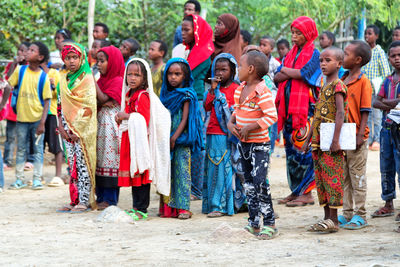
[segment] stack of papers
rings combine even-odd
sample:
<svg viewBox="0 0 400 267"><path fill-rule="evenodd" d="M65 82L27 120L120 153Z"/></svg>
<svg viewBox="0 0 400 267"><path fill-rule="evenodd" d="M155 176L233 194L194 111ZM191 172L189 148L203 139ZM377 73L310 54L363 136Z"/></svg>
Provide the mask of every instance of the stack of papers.
<svg viewBox="0 0 400 267"><path fill-rule="evenodd" d="M341 130L339 139L339 143L342 150L356 150L356 123L344 123ZM334 133L335 127L335 123L321 123L320 128L320 149L323 151L329 151L332 141Z"/></svg>

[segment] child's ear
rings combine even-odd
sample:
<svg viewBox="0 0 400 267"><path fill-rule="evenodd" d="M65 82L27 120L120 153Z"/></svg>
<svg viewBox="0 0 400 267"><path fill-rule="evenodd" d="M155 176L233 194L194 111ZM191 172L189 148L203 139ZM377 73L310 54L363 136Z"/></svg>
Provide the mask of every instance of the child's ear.
<svg viewBox="0 0 400 267"><path fill-rule="evenodd" d="M248 70L249 74L252 74L255 70L255 66L253 65L249 65Z"/></svg>
<svg viewBox="0 0 400 267"><path fill-rule="evenodd" d="M44 60L44 56L39 54L39 57L38 57L40 64L44 63L42 61Z"/></svg>
<svg viewBox="0 0 400 267"><path fill-rule="evenodd" d="M362 59L362 57L361 56L357 56L355 60L357 62L354 62L358 65L361 65Z"/></svg>

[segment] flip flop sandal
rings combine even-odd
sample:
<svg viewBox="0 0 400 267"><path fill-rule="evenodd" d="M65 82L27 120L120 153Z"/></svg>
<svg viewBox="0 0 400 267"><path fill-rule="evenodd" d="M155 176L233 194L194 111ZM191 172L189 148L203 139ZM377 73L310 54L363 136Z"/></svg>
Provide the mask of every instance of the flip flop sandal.
<svg viewBox="0 0 400 267"><path fill-rule="evenodd" d="M343 228L344 225L348 223L347 219L342 215L341 215L339 216L338 217L339 227L342 228Z"/></svg>
<svg viewBox="0 0 400 267"><path fill-rule="evenodd" d="M316 229L318 232L331 233L338 232L339 228L335 226L334 222L330 219L328 219L320 222L316 225Z"/></svg>
<svg viewBox="0 0 400 267"><path fill-rule="evenodd" d="M59 187L65 185L64 181L61 178L57 176L56 176L53 178L52 179L48 185L50 187Z"/></svg>
<svg viewBox="0 0 400 267"><path fill-rule="evenodd" d="M257 234L257 238L263 240L269 240L274 238L279 235L278 229L270 227L271 226L264 226L261 231Z"/></svg>
<svg viewBox="0 0 400 267"><path fill-rule="evenodd" d="M366 221L361 217L358 215L354 215L352 219L346 224L342 227L345 229L352 230L356 230L361 229L367 226L368 225Z"/></svg>
<svg viewBox="0 0 400 267"><path fill-rule="evenodd" d="M68 213L72 211L70 210L74 207L69 206L65 206L56 210L57 213Z"/></svg>
<svg viewBox="0 0 400 267"><path fill-rule="evenodd" d="M134 221L136 221L140 220L139 216L135 214L137 213L135 212L139 212L138 211L134 209L130 209L129 211L127 210L125 210L125 213L131 217Z"/></svg>
<svg viewBox="0 0 400 267"><path fill-rule="evenodd" d="M286 205L288 207L300 207L305 206L308 204L302 201L289 201L291 202L287 202Z"/></svg>
<svg viewBox="0 0 400 267"><path fill-rule="evenodd" d="M209 218L215 218L224 216L224 214L219 211L214 211L207 214L208 219Z"/></svg>
<svg viewBox="0 0 400 267"><path fill-rule="evenodd" d="M256 235L259 233L257 232L256 232L255 228L251 227L253 226L247 225L244 227L244 231L245 230L254 235Z"/></svg>
<svg viewBox="0 0 400 267"><path fill-rule="evenodd" d="M178 215L178 219L183 220L190 219L192 215L191 212L186 211L184 212L183 212Z"/></svg>
<svg viewBox="0 0 400 267"><path fill-rule="evenodd" d="M39 180L35 180L37 179L33 180L32 185L32 190L42 190L43 188L42 182Z"/></svg>
<svg viewBox="0 0 400 267"><path fill-rule="evenodd" d="M386 217L395 215L394 214L394 209L390 209L386 207L381 207L381 208L375 211L371 216L373 218Z"/></svg>
<svg viewBox="0 0 400 267"><path fill-rule="evenodd" d="M148 214L140 211L136 211L137 214L141 215L141 219L138 215L137 218L138 216L138 220L146 220L148 218Z"/></svg>
<svg viewBox="0 0 400 267"><path fill-rule="evenodd" d="M84 207L80 208L78 206L78 209L75 205L75 207L71 209L70 213L75 214L87 212L92 210L91 209L90 207L82 208Z"/></svg>

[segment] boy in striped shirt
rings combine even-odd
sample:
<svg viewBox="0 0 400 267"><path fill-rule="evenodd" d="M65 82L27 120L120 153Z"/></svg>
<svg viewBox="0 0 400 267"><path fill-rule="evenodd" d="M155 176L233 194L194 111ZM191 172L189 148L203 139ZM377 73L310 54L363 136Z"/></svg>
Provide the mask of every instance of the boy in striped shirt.
<svg viewBox="0 0 400 267"><path fill-rule="evenodd" d="M275 221L269 183L267 177L271 144L269 138L268 127L274 124L277 120L277 114L270 88L267 87L262 77L268 73L268 59L264 54L258 51L251 51L240 58L239 79L244 82L236 89L234 97L235 104L234 111L228 124L229 129L240 141L238 145L240 153L242 169L244 173L245 180L243 185L246 193L249 211L249 224L244 228L261 239L270 239L275 237L279 233L275 226ZM261 213L263 216L263 221L264 227L260 228Z"/></svg>

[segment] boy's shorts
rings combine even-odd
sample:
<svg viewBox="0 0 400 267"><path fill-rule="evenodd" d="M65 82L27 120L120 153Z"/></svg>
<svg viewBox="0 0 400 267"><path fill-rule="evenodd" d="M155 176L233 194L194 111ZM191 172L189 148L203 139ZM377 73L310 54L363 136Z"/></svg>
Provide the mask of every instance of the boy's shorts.
<svg viewBox="0 0 400 267"><path fill-rule="evenodd" d="M47 117L45 124L45 129L44 148L48 143L48 148L49 152L55 155L63 151L62 144L60 138L60 137L56 132L57 127L58 129L57 119L55 115L50 115L50 113Z"/></svg>

